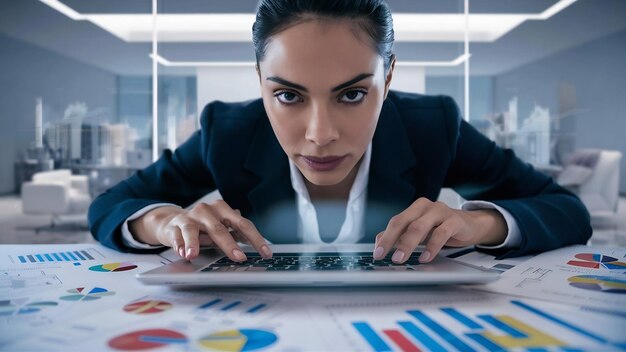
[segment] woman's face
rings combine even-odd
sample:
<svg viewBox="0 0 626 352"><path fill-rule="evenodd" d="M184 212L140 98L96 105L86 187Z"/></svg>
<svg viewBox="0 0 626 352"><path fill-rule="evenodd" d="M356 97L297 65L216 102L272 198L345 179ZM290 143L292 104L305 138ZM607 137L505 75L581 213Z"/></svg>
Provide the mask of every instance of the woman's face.
<svg viewBox="0 0 626 352"><path fill-rule="evenodd" d="M385 74L383 60L373 47L368 36L348 21L327 21L311 20L293 26L272 36L268 42L264 59L259 64L259 75L264 106L273 129L283 149L308 181L318 186L335 185L344 180L356 166L363 155L374 134L382 104L386 96L392 70Z"/></svg>

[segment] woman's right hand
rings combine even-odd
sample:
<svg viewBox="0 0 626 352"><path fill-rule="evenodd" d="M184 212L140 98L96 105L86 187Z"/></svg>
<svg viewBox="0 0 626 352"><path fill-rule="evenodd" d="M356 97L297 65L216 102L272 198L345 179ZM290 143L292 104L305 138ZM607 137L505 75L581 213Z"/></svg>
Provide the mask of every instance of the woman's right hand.
<svg viewBox="0 0 626 352"><path fill-rule="evenodd" d="M271 258L272 254L269 246L251 221L241 216L240 211L232 209L224 200L218 200L211 203L198 203L192 208L187 210L174 207L166 206L153 209L142 216L129 222L129 230L137 240L150 244L162 244L173 248L182 257L189 260L198 257L200 245L207 246L214 245L222 251L233 261L241 262L247 259L237 242L249 244L257 250L263 258Z"/></svg>

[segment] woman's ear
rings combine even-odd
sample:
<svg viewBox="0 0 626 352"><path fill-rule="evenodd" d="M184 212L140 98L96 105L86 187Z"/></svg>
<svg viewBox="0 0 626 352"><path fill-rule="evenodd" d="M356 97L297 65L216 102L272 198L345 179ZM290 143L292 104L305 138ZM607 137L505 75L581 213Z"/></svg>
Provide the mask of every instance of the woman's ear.
<svg viewBox="0 0 626 352"><path fill-rule="evenodd" d="M384 99L386 99L389 91L390 86L392 79L393 73L395 66L396 61L396 57L393 53L392 55L391 62L387 74L386 72L385 83L385 88Z"/></svg>
<svg viewBox="0 0 626 352"><path fill-rule="evenodd" d="M258 61L255 65L255 69L257 73L259 79L259 83L261 83L261 75L259 66Z"/></svg>

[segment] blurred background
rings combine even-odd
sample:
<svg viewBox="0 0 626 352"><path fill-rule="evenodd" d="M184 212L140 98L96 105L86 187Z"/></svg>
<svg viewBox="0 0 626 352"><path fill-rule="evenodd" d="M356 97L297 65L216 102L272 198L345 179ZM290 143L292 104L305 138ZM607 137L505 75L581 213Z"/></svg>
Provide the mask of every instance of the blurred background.
<svg viewBox="0 0 626 352"><path fill-rule="evenodd" d="M260 97L250 34L257 0L159 0L155 9L151 0L0 0L0 191L0 243L55 243L92 241L86 227L86 210L93 197L152 162L165 148L174 149L199 128L198 115L204 105L213 100L238 101ZM398 64L392 88L420 93L450 95L456 100L466 119L499 145L515 150L516 154L579 195L592 214L596 243L611 243L626 236L626 178L622 156L626 151L626 0L469 0L469 15L464 17L464 0L388 0L394 14ZM461 200L447 190L441 198L453 206Z"/></svg>

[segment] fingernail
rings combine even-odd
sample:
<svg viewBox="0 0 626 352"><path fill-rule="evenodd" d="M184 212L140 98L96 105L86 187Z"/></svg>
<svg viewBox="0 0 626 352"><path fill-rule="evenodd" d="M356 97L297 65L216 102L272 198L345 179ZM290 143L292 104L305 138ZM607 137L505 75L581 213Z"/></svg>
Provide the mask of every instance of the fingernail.
<svg viewBox="0 0 626 352"><path fill-rule="evenodd" d="M423 251L419 258L420 263L421 262L425 262L428 261L431 256L430 252L425 250L426 251Z"/></svg>
<svg viewBox="0 0 626 352"><path fill-rule="evenodd" d="M383 255L384 251L385 250L381 247L379 246L377 247L376 247L373 253L374 259L381 259Z"/></svg>
<svg viewBox="0 0 626 352"><path fill-rule="evenodd" d="M238 249L234 249L232 252L234 257L239 261L244 261L246 260L246 256L245 255L242 251Z"/></svg>
<svg viewBox="0 0 626 352"><path fill-rule="evenodd" d="M178 250L178 252L181 257L185 257L184 253L184 249L183 247L179 247Z"/></svg>
<svg viewBox="0 0 626 352"><path fill-rule="evenodd" d="M187 256L190 256L192 253L193 249L192 248L188 248L187 251Z"/></svg>
<svg viewBox="0 0 626 352"><path fill-rule="evenodd" d="M397 251L393 254L392 259L393 262L398 262L396 263L402 262L403 259L405 255L403 251L399 250L395 250Z"/></svg>
<svg viewBox="0 0 626 352"><path fill-rule="evenodd" d="M272 255L272 253L270 249L267 245L263 245L260 249L261 250L261 254L266 257L271 257Z"/></svg>

